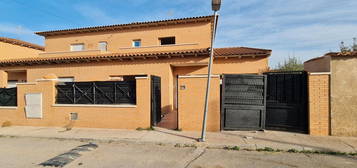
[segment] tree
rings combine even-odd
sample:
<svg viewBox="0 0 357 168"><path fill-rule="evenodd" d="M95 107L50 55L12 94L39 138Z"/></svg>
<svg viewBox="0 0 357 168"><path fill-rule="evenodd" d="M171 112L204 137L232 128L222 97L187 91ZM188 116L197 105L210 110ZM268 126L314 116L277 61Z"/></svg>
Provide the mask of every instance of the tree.
<svg viewBox="0 0 357 168"><path fill-rule="evenodd" d="M341 40L340 47L340 52L348 52L357 51L357 38L353 38L353 43L351 47L345 45L343 40L342 42Z"/></svg>
<svg viewBox="0 0 357 168"><path fill-rule="evenodd" d="M304 66L302 61L295 57L290 57L287 59L285 59L283 63L278 63L277 69L275 70L282 71L300 71L304 70Z"/></svg>

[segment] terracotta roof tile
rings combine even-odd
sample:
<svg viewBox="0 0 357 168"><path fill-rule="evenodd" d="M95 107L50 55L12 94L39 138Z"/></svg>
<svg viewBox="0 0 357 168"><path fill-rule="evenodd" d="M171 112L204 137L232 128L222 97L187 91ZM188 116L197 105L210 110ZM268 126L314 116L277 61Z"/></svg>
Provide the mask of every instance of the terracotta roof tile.
<svg viewBox="0 0 357 168"><path fill-rule="evenodd" d="M107 31L120 30L124 29L135 28L146 26L170 25L175 24L189 23L196 22L213 22L214 17L211 15L209 16L203 16L193 17L183 18L164 20L154 21L140 22L136 22L125 24L120 24L101 26L90 27L58 30L47 31L41 32L37 32L35 33L42 36L61 35L65 34L86 33L90 32Z"/></svg>
<svg viewBox="0 0 357 168"><path fill-rule="evenodd" d="M7 43L21 46L35 49L39 50L44 51L44 47L39 45L23 41L15 39L3 37L0 37L0 42L4 42Z"/></svg>
<svg viewBox="0 0 357 168"><path fill-rule="evenodd" d="M95 55L77 56L48 57L41 57L20 59L16 59L4 60L0 61L0 66L25 65L39 64L58 63L81 62L95 61L106 60L116 60L129 59L149 57L154 57L156 58L172 56L186 56L193 55L208 56L209 52L209 48L205 48L201 49L181 50L172 51L150 52L121 53L99 54ZM270 56L271 50L253 48L241 47L232 47L230 48L219 48L215 49L215 57L248 57Z"/></svg>
<svg viewBox="0 0 357 168"><path fill-rule="evenodd" d="M95 61L106 60L117 60L137 58L150 57L155 57L157 58L162 57L173 56L198 55L208 55L210 49L206 48L204 49L182 50L173 51L153 52L145 52L125 53L121 53L101 54L95 55L79 56L57 57L46 57L48 58L42 57L30 58L22 59L18 59L4 60L0 61L0 66L23 65L41 64L50 63L58 63L81 62Z"/></svg>
<svg viewBox="0 0 357 168"><path fill-rule="evenodd" d="M231 47L227 48L218 48L214 49L215 56L218 57L236 56L270 56L272 51L273 50L263 49L254 48L242 47Z"/></svg>

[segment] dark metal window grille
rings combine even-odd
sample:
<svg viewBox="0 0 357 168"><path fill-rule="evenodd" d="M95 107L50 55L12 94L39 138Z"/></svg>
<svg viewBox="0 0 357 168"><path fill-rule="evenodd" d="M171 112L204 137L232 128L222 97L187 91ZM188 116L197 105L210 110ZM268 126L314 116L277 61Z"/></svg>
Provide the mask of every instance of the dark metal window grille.
<svg viewBox="0 0 357 168"><path fill-rule="evenodd" d="M17 106L17 89L16 87L14 88L0 88L0 106Z"/></svg>
<svg viewBox="0 0 357 168"><path fill-rule="evenodd" d="M104 82L68 82L61 84L56 85L57 92L56 101L57 104L136 104L136 81L106 81Z"/></svg>

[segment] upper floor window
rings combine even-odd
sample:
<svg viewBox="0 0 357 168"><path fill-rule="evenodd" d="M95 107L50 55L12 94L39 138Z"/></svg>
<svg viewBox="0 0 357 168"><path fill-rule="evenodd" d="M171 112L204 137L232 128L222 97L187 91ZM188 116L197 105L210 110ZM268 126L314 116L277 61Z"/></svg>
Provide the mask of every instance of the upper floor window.
<svg viewBox="0 0 357 168"><path fill-rule="evenodd" d="M84 44L82 43L78 44L71 44L70 49L72 51L84 51L85 47L84 49Z"/></svg>
<svg viewBox="0 0 357 168"><path fill-rule="evenodd" d="M139 39L137 40L133 40L133 44L132 42L133 47L141 47L141 40Z"/></svg>
<svg viewBox="0 0 357 168"><path fill-rule="evenodd" d="M160 42L160 45L170 45L175 44L175 37L165 37L163 38L159 38Z"/></svg>
<svg viewBox="0 0 357 168"><path fill-rule="evenodd" d="M107 51L107 42L106 42L102 41L104 42L99 42L98 45L98 49L101 51Z"/></svg>

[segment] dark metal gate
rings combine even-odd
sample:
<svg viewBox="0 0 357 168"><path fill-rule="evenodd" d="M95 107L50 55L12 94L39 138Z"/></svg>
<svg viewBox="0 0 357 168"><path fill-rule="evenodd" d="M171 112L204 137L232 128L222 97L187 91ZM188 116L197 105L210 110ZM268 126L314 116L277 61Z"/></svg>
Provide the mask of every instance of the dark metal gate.
<svg viewBox="0 0 357 168"><path fill-rule="evenodd" d="M297 72L272 72L266 73L267 77L267 101L266 124L266 128L269 129L283 130L301 132L307 132L308 128L308 109L307 105L308 101L307 78L307 73L302 71Z"/></svg>
<svg viewBox="0 0 357 168"><path fill-rule="evenodd" d="M221 128L225 130L257 130L264 129L265 125L265 106L266 102L265 99L266 77L263 75L223 75L222 95Z"/></svg>
<svg viewBox="0 0 357 168"><path fill-rule="evenodd" d="M17 89L16 87L14 88L0 88L0 106L17 106Z"/></svg>
<svg viewBox="0 0 357 168"><path fill-rule="evenodd" d="M111 81L89 82L67 82L56 85L57 92L56 101L57 104L136 104L136 80L132 81Z"/></svg>
<svg viewBox="0 0 357 168"><path fill-rule="evenodd" d="M151 76L151 125L154 126L158 124L161 120L161 78L157 76Z"/></svg>

